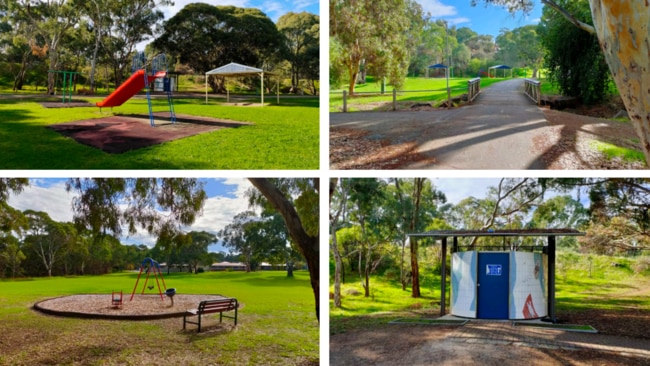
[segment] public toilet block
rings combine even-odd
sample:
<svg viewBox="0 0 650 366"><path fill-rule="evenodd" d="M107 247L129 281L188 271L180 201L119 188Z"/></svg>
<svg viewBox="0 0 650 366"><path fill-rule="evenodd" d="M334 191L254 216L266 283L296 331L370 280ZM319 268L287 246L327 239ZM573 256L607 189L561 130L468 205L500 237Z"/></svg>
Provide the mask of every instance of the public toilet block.
<svg viewBox="0 0 650 366"><path fill-rule="evenodd" d="M451 295L449 299L450 315L474 319L509 319L513 320L546 318L556 323L555 304L555 276L556 236L580 236L585 234L572 229L524 229L522 230L436 230L420 233L408 234L409 240L433 239L435 244L440 239L442 256L441 283L446 284L447 240L450 236L453 240L451 247ZM478 251L473 248L466 248L462 251L458 243L458 237L503 237L505 242L507 237L547 237L546 244L507 251L507 245L500 246L494 245L487 251ZM441 316L446 315L446 285L441 286Z"/></svg>

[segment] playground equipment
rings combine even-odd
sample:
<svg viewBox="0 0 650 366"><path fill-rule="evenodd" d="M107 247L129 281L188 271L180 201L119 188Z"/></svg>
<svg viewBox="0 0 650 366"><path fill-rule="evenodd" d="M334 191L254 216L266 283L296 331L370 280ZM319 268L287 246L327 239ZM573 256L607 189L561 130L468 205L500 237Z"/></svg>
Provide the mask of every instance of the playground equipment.
<svg viewBox="0 0 650 366"><path fill-rule="evenodd" d="M165 294L170 298L171 302L171 306L173 306L174 302L173 301L173 297L174 297L176 293L176 289L174 288L168 288L170 289L166 289Z"/></svg>
<svg viewBox="0 0 650 366"><path fill-rule="evenodd" d="M116 308L121 308L123 301L123 293L122 291L116 292L118 291L112 291L112 298L111 296L112 301L112 305Z"/></svg>
<svg viewBox="0 0 650 366"><path fill-rule="evenodd" d="M57 74L63 74L62 87L62 103L66 103L66 98L68 103L72 101L73 81L75 75L79 74L79 72L68 71L58 70L49 70L48 73L52 73Z"/></svg>
<svg viewBox="0 0 650 366"><path fill-rule="evenodd" d="M146 270L146 278L142 290L141 294L144 294L145 288L147 288L147 282L152 271L156 282L161 300L165 301L164 300L160 284L161 281L165 290L166 290L166 285L161 271L158 262L148 257L143 260L141 264L140 270L137 279L131 296L130 301L132 301L138 285L140 277L142 272ZM152 285L149 289L153 289ZM160 282L158 278L158 277L160 277Z"/></svg>
<svg viewBox="0 0 650 366"><path fill-rule="evenodd" d="M99 107L112 107L121 105L145 87L148 104L150 123L153 128L155 124L152 108L150 86L156 79L162 78L165 91L167 95L171 122L175 124L176 118L171 91L171 80L168 78L166 54L158 54L150 61L151 68L150 73L147 73L147 61L143 51L135 54L132 61L132 75L112 93L102 101L95 103Z"/></svg>

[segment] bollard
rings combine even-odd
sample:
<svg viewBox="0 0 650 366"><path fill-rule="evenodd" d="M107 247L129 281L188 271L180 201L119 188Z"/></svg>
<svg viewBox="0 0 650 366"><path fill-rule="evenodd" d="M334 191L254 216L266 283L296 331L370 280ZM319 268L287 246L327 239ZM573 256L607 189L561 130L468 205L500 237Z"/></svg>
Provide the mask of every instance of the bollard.
<svg viewBox="0 0 650 366"><path fill-rule="evenodd" d="M347 112L347 92L345 91L343 91L343 111L344 113Z"/></svg>
<svg viewBox="0 0 650 366"><path fill-rule="evenodd" d="M393 89L393 111L396 111L397 107L396 96L396 89Z"/></svg>

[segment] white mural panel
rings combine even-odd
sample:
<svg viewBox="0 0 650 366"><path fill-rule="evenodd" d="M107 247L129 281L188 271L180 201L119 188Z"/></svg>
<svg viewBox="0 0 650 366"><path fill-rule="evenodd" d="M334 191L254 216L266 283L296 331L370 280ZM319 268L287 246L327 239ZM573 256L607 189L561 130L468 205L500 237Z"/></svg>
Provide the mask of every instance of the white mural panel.
<svg viewBox="0 0 650 366"><path fill-rule="evenodd" d="M477 304L477 252L471 251L469 252L461 252L453 253L452 257L451 286L451 314L458 316L472 318L476 318Z"/></svg>
<svg viewBox="0 0 650 366"><path fill-rule="evenodd" d="M510 252L510 292L509 319L527 319L540 318L547 315L547 305L545 272L545 255L538 253Z"/></svg>

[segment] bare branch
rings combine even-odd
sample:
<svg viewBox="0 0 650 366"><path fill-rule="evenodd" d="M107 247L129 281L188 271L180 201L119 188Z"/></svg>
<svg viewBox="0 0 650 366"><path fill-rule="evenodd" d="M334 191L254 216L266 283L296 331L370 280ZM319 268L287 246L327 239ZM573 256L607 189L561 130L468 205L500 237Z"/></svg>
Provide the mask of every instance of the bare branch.
<svg viewBox="0 0 650 366"><path fill-rule="evenodd" d="M565 9L560 6L552 0L541 0L542 3L550 7L555 10L564 17L570 22L579 28L586 31L591 34L596 34L596 31L594 27L579 20Z"/></svg>

